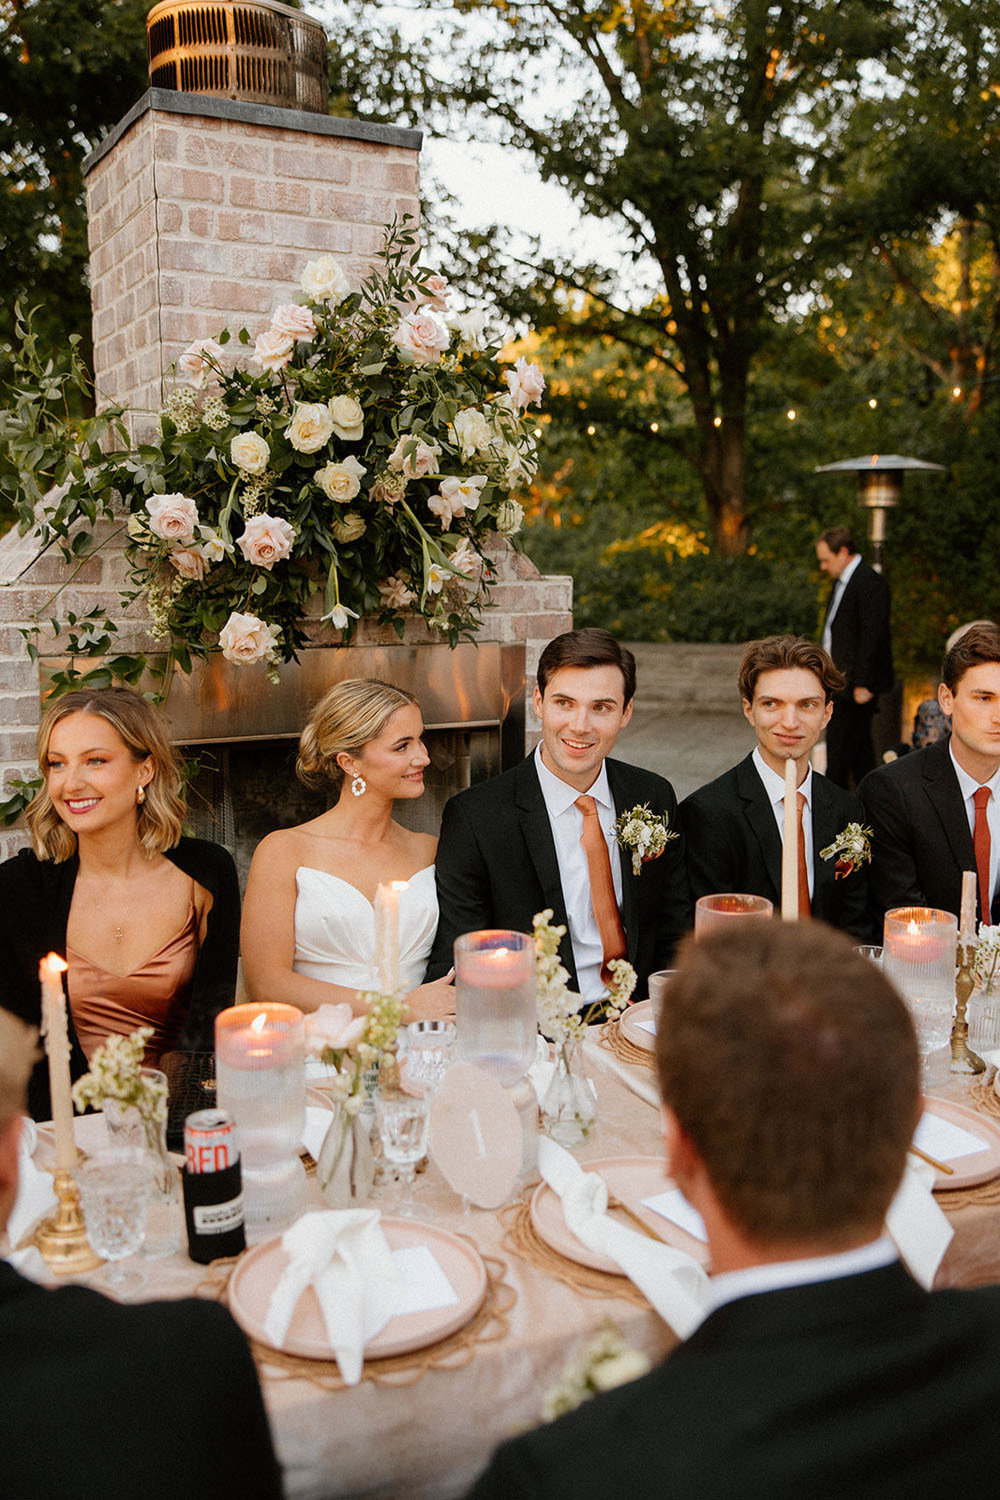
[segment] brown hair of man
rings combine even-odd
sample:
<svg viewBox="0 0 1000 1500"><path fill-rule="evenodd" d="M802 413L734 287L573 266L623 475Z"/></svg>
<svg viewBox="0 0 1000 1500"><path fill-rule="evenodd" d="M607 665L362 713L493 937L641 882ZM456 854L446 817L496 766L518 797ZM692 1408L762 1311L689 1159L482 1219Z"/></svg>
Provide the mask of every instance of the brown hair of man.
<svg viewBox="0 0 1000 1500"><path fill-rule="evenodd" d="M788 635L777 635L749 642L745 648L739 667L738 684L741 699L752 705L758 680L762 673L774 670L800 669L813 673L822 685L827 703L845 688L845 680L826 651L820 646L805 638Z"/></svg>
<svg viewBox="0 0 1000 1500"><path fill-rule="evenodd" d="M38 1052L37 1045L38 1031L0 1006L0 1130L4 1127L12 1117L25 1110L28 1083Z"/></svg>
<svg viewBox="0 0 1000 1500"><path fill-rule="evenodd" d="M622 673L624 684L623 707L627 706L634 696L636 685L636 668L634 655L603 628L589 627L563 633L549 642L542 652L537 669L537 683L540 694L544 696L547 684L555 672L565 667L591 668L611 665L618 668Z"/></svg>
<svg viewBox="0 0 1000 1500"><path fill-rule="evenodd" d="M956 692L962 677L970 668L980 665L1000 662L1000 628L990 621L973 623L960 637L945 655L942 667L942 680L952 693Z"/></svg>
<svg viewBox="0 0 1000 1500"><path fill-rule="evenodd" d="M785 923L769 920L744 922L682 945L676 974L666 992L658 1025L657 1060L661 1094L699 1155L720 1206L737 1231L760 1245L811 1243L834 1250L876 1237L901 1176L920 1105L919 1059L913 1027L903 1000L877 967L853 951L849 939L820 923Z"/></svg>
<svg viewBox="0 0 1000 1500"><path fill-rule="evenodd" d="M821 542L826 544L832 554L837 554L845 547L851 556L859 551L853 534L849 528L841 525L825 529L817 539L817 544Z"/></svg>

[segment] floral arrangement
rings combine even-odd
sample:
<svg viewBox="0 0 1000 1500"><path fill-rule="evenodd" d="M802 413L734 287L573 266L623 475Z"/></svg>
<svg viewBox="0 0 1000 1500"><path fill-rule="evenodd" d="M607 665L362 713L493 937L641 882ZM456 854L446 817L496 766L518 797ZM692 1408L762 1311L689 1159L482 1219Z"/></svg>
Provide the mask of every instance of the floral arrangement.
<svg viewBox="0 0 1000 1500"><path fill-rule="evenodd" d="M872 860L870 840L873 836L873 829L853 821L845 827L831 844L821 851L821 857L825 859L836 858L835 879L845 878Z"/></svg>
<svg viewBox="0 0 1000 1500"><path fill-rule="evenodd" d="M613 830L615 839L621 849L631 851L633 875L639 876L642 864L661 856L668 841L679 838L678 832L668 829L668 817L654 815L647 804L641 804L619 815Z"/></svg>
<svg viewBox="0 0 1000 1500"><path fill-rule="evenodd" d="M366 1071L377 1061L381 1051L393 1045L405 1010L405 1002L397 997L367 991L360 996L368 1008L366 1014L357 1017L348 1003L322 1005L305 1017L306 1055L319 1059L332 1070L330 1092L335 1102L342 1105L346 1114L352 1117L360 1111L365 1101L363 1082Z"/></svg>
<svg viewBox="0 0 1000 1500"><path fill-rule="evenodd" d="M1000 926L991 926L987 924L980 924L972 969L974 980L981 990L987 990L992 987L1000 959Z"/></svg>
<svg viewBox="0 0 1000 1500"><path fill-rule="evenodd" d="M90 1059L90 1069L73 1084L72 1093L73 1102L81 1112L89 1107L102 1107L107 1099L118 1101L123 1109L135 1108L144 1123L163 1123L167 1114L167 1085L164 1076L157 1077L142 1073L142 1059L154 1029L141 1026L128 1036L113 1034L97 1048Z"/></svg>
<svg viewBox="0 0 1000 1500"><path fill-rule="evenodd" d="M535 915L532 922L535 950L538 1022L541 1031L561 1048L580 1037L585 1027L599 1016L616 1017L625 1008L635 988L636 974L633 966L623 959L612 960L609 965L612 975L606 999L592 1003L583 1010L579 1009L580 997L568 989L569 973L559 961L558 948L567 927L550 925L553 912L551 908Z"/></svg>
<svg viewBox="0 0 1000 1500"><path fill-rule="evenodd" d="M93 528L100 517L121 524L121 503L126 507L125 539L130 578L122 596L126 605L142 595L171 663L190 671L191 658L219 649L234 664L264 663L273 678L278 661L291 659L316 615L348 637L361 614L402 629L405 615L418 613L453 644L473 630L484 604L492 566L483 550L488 534L516 535L524 514L515 494L531 480L537 464L531 405L540 405L545 380L536 364L499 362L500 346L482 310L452 311L453 293L443 276L418 264L415 233L407 216L387 227L383 249L372 272L353 290L334 256L323 255L303 266L300 301L279 304L265 329L196 340L177 361L178 382L161 411L158 440L124 447L120 410L84 452L65 452L43 506L21 506L23 526L41 521L44 540L57 539L72 568L98 547ZM69 619L72 654L107 656L115 625L95 618ZM121 656L110 670L135 681L146 660Z"/></svg>
<svg viewBox="0 0 1000 1500"><path fill-rule="evenodd" d="M551 1421L575 1409L596 1394L610 1390L642 1376L651 1368L649 1359L643 1352L627 1345L619 1330L611 1323L602 1328L581 1353L566 1365L559 1383L546 1393L542 1409L543 1421Z"/></svg>

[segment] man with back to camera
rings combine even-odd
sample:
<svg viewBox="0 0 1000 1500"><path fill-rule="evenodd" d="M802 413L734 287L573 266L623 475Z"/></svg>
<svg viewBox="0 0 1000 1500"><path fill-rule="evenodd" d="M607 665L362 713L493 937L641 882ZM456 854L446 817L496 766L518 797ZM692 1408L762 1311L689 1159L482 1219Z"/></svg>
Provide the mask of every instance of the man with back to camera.
<svg viewBox="0 0 1000 1500"><path fill-rule="evenodd" d="M845 679L845 687L835 697L832 717L827 729L827 777L842 787L856 786L875 765L872 729L877 696L892 687L894 676L891 650L889 589L882 575L862 560L851 532L843 526L825 530L816 542L816 552L820 567L833 581L823 627L822 644Z"/></svg>
<svg viewBox="0 0 1000 1500"><path fill-rule="evenodd" d="M867 869L861 864L846 872L835 856L825 859L820 856L852 822L864 822L861 804L853 795L811 769L810 755L831 715L834 695L842 689L844 680L823 648L801 637L775 636L748 643L740 663L738 682L744 714L757 735L757 748L733 768L688 796L679 807L685 834L689 881L693 899L720 892L742 892L764 896L780 908L786 760L795 761L797 793L803 799L800 848L799 915L818 917L851 933L861 943L871 938L867 906Z"/></svg>
<svg viewBox="0 0 1000 1500"><path fill-rule="evenodd" d="M905 1004L877 967L851 950L850 940L819 923L755 922L686 942L662 1008L656 1043L667 1170L704 1220L712 1262L709 1312L695 1332L647 1376L594 1399L553 1424L502 1445L469 1500L607 1500L608 1496L663 1500L932 1500L976 1494L994 1482L1000 1457L1000 1287L926 1292L905 1271L882 1227L921 1107L916 1041Z"/></svg>
<svg viewBox="0 0 1000 1500"><path fill-rule="evenodd" d="M1000 901L997 890L1000 861L1000 807L997 796L1000 767L1000 628L989 622L972 625L945 654L937 699L951 722L951 736L875 770L862 784L860 796L873 833L870 884L872 913L880 930L885 911L904 905L927 905L960 914L962 871L977 871L977 920L990 924L1000 921Z"/></svg>
<svg viewBox="0 0 1000 1500"><path fill-rule="evenodd" d="M246 1340L227 1311L217 1303L190 1298L124 1306L82 1286L40 1287L0 1260L0 1488L12 1500L60 1500L71 1495L138 1496L151 1500L209 1496L214 1500L281 1500L282 1484L254 1365ZM19 1141L28 1082L36 1054L36 1031L0 1008L0 1232L5 1227L17 1194Z"/></svg>
<svg viewBox="0 0 1000 1500"><path fill-rule="evenodd" d="M690 906L676 799L668 780L609 757L620 730L630 721L635 684L635 658L605 630L590 628L566 632L547 644L539 660L533 706L543 734L537 749L511 770L457 794L445 806L436 860L440 920L427 974L433 980L451 967L454 939L461 934L486 928L506 928L530 933L533 915L548 907L555 923L569 926L559 952L572 986L587 1004L606 994L607 963L625 956L637 971L637 994L645 995L648 974L669 964L675 942L690 924ZM633 873L631 856L618 848L612 832L617 816L643 803L675 833L661 855Z"/></svg>

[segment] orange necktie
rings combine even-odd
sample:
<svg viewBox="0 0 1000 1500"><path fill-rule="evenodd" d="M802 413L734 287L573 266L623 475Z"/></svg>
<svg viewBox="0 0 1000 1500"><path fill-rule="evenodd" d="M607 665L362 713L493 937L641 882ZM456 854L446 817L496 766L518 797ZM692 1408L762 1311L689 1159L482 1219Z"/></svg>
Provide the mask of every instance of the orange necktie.
<svg viewBox="0 0 1000 1500"><path fill-rule="evenodd" d="M811 914L811 907L805 849L803 818L806 801L805 795L800 791L797 795L798 829L798 913L800 918L809 918Z"/></svg>
<svg viewBox="0 0 1000 1500"><path fill-rule="evenodd" d="M592 906L601 939L603 953L601 975L606 984L610 979L609 963L613 959L624 957L627 951L624 931L616 899L607 844L600 823L594 798L586 793L576 799L575 804L584 817L580 842L587 859Z"/></svg>
<svg viewBox="0 0 1000 1500"><path fill-rule="evenodd" d="M979 786L974 793L974 806L975 810L973 838L975 859L978 875L980 903L980 921L989 925L991 921L991 901L990 878L991 842L987 811L987 804L992 793L988 786Z"/></svg>

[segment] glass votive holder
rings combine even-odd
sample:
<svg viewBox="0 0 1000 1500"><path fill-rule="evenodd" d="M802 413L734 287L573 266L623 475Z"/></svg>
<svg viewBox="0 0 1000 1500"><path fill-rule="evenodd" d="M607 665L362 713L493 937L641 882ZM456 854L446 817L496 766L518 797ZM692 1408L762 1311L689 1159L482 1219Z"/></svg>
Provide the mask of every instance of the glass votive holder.
<svg viewBox="0 0 1000 1500"><path fill-rule="evenodd" d="M721 893L703 896L696 901L694 929L696 937L716 928L728 926L736 920L751 918L770 918L773 914L773 903L765 897L747 893Z"/></svg>
<svg viewBox="0 0 1000 1500"><path fill-rule="evenodd" d="M956 950L958 923L956 915L936 908L912 906L892 909L885 914L883 942L883 972L907 998L937 997L953 999L955 994Z"/></svg>
<svg viewBox="0 0 1000 1500"><path fill-rule="evenodd" d="M275 1003L250 1003L223 1010L215 1020L217 1102L234 1117L240 1147L247 1241L255 1242L286 1229L304 1209L306 1178L298 1153L305 1122L305 1069L304 1014L296 1007Z"/></svg>
<svg viewBox="0 0 1000 1500"><path fill-rule="evenodd" d="M459 936L454 943L456 1028L459 1055L509 1088L522 1078L536 1055L537 1017L534 941L528 934L506 930L484 930Z"/></svg>

